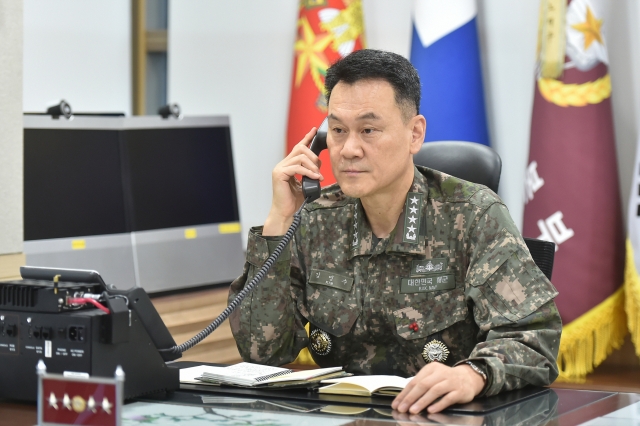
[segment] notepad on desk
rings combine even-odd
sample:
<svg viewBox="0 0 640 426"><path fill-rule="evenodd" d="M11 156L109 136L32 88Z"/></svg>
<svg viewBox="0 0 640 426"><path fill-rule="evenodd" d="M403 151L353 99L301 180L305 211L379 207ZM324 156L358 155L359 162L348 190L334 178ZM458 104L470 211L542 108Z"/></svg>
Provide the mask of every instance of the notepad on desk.
<svg viewBox="0 0 640 426"><path fill-rule="evenodd" d="M226 367L217 367L204 365L180 370L180 382L192 384L212 384L216 385L223 384L247 387L274 386L292 384L303 384L307 382L313 382L333 377L338 373L342 373L342 367L334 367L294 372L289 369L249 363L240 363Z"/></svg>
<svg viewBox="0 0 640 426"><path fill-rule="evenodd" d="M404 378L398 376L378 375L371 375L369 376L357 376L342 378L323 380L321 384L329 384L329 386L322 387L317 391L322 394L331 394L361 396L370 396L374 395L397 396L414 377Z"/></svg>

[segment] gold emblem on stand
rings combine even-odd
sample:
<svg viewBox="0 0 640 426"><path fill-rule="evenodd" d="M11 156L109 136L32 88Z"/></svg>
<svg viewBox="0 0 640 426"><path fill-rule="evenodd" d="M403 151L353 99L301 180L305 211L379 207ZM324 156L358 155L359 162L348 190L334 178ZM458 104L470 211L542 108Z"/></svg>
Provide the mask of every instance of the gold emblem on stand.
<svg viewBox="0 0 640 426"><path fill-rule="evenodd" d="M449 351L445 344L440 341L436 340L432 340L425 345L422 354L424 360L428 363L435 361L441 362L445 362L450 352Z"/></svg>
<svg viewBox="0 0 640 426"><path fill-rule="evenodd" d="M77 413L81 413L86 410L85 409L86 407L86 403L85 399L80 396L74 396L71 401L71 403L73 410Z"/></svg>
<svg viewBox="0 0 640 426"><path fill-rule="evenodd" d="M310 335L310 347L316 354L324 356L330 353L332 346L331 339L328 333L319 329L315 329Z"/></svg>

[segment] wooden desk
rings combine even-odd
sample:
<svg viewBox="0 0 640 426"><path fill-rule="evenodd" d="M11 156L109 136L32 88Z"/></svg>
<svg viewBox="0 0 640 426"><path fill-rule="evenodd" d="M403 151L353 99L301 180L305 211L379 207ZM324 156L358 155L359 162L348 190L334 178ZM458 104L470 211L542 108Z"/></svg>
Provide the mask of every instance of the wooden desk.
<svg viewBox="0 0 640 426"><path fill-rule="evenodd" d="M36 406L32 404L27 404L8 402L0 400L0 426L21 426L25 425L32 426L37 423L37 417Z"/></svg>

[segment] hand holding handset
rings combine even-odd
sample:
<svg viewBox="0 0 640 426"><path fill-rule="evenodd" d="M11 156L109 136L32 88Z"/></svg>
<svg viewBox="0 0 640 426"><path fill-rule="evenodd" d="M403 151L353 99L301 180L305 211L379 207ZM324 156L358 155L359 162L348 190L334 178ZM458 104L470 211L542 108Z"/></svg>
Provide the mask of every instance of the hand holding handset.
<svg viewBox="0 0 640 426"><path fill-rule="evenodd" d="M194 337L183 344L164 349L160 349L160 352L169 352L173 354L180 354L189 349L197 344L209 335L222 324L234 310L238 307L241 302L262 280L291 240L301 220L300 214L307 202L313 201L320 197L321 190L319 181L303 176L302 185L303 194L305 199L294 216L293 222L279 243L250 282L246 283L244 287L236 297L222 313L208 326ZM327 149L327 145L326 141L328 129L328 122L326 118L321 124L309 147L314 154L319 155L322 150Z"/></svg>
<svg viewBox="0 0 640 426"><path fill-rule="evenodd" d="M316 134L310 144L309 147L314 154L319 155L323 149L327 149L327 143L326 141L328 129L328 120L326 117L319 127ZM302 177L302 189L304 197L307 202L314 201L320 197L321 189L319 180L312 179L305 176Z"/></svg>

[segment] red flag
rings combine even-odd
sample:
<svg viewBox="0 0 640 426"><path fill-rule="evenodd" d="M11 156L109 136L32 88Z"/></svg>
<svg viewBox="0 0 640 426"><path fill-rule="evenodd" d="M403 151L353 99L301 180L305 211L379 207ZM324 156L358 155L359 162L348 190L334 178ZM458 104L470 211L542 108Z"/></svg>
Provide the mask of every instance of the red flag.
<svg viewBox="0 0 640 426"><path fill-rule="evenodd" d="M328 67L338 59L364 47L364 33L361 0L301 0L299 8L298 34L294 47L295 54L288 122L286 154L292 149L312 127L318 127L327 114L327 107L324 95L324 78ZM324 151L320 157L322 162L321 173L326 179L321 183L325 186L335 182L332 172L328 152Z"/></svg>
<svg viewBox="0 0 640 426"><path fill-rule="evenodd" d="M556 300L564 325L558 362L562 373L566 377L585 375L606 358L612 349L620 346L626 330L621 284L623 280L624 244L611 103L611 89L602 13L596 6L605 4L586 0L573 0L565 7L564 0L542 0L541 14L539 74L535 91L526 192L527 203L524 214L524 235L555 242L557 246L552 281L560 293Z"/></svg>

